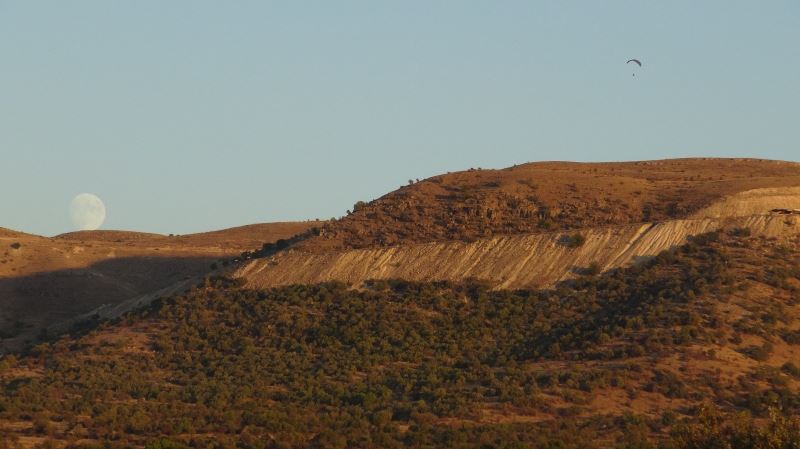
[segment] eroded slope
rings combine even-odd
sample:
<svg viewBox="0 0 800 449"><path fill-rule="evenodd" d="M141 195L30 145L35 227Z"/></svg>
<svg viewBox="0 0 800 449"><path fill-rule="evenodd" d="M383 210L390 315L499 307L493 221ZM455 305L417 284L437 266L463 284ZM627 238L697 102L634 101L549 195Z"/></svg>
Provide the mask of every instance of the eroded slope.
<svg viewBox="0 0 800 449"><path fill-rule="evenodd" d="M576 233L556 232L482 239L471 243L457 242L433 243L329 252L321 254L290 250L268 258L251 261L235 272L234 276L244 279L249 287L262 288L271 286L336 281L358 284L371 279L402 279L418 281L481 279L496 288L523 288L551 286L563 280L575 277L588 270L604 270L624 266L686 242L687 237L723 228L743 228L754 235L784 237L800 234L800 216L769 214L744 217L692 219L586 229ZM576 246L569 239L578 234L585 241Z"/></svg>

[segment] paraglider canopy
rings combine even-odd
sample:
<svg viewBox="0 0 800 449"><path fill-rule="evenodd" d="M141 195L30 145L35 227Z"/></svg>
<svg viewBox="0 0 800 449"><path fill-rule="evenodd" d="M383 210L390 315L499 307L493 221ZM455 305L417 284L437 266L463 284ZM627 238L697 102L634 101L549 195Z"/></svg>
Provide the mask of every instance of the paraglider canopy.
<svg viewBox="0 0 800 449"><path fill-rule="evenodd" d="M625 63L628 64L632 62L636 64L640 67L642 66L642 64L640 60L636 59L630 59ZM631 73L633 74L631 75L635 77L635 73Z"/></svg>

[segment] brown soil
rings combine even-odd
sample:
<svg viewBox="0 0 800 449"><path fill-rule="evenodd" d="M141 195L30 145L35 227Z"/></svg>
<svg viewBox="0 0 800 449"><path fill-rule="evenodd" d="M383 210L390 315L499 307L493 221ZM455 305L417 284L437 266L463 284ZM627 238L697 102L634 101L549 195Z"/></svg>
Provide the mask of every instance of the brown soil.
<svg viewBox="0 0 800 449"><path fill-rule="evenodd" d="M257 248L268 242L273 242L279 239L285 239L305 231L316 226L322 226L322 222L284 222L253 224L235 227L222 230L182 235L167 235L126 231L105 230L101 231L80 231L57 235L54 239L64 241L82 241L118 243L128 245L150 245L162 247L214 247L235 252L240 252Z"/></svg>
<svg viewBox="0 0 800 449"><path fill-rule="evenodd" d="M324 227L320 235L302 242L297 248L317 252L330 249L357 248L449 240L472 241L476 238L644 222L687 217L724 197L754 189L800 186L800 163L747 159L675 159L658 161L608 163L541 162L525 164L498 170L472 170L441 175L410 184L369 203L357 203L347 216Z"/></svg>
<svg viewBox="0 0 800 449"><path fill-rule="evenodd" d="M690 236L720 229L747 228L753 235L784 238L800 235L800 220L778 214L766 214L741 217L708 218L684 220L670 220L657 223L622 225L578 230L584 241L578 248L565 245L563 240L570 234L563 231L480 239L470 243L456 241L412 244L385 248L371 248L330 251L322 254L292 250L248 262L234 272L234 276L244 279L250 287L257 288L336 281L357 285L372 279L400 279L424 281L480 279L496 288L505 289L551 287L564 280L582 276L592 266L601 271L629 265L686 242Z"/></svg>
<svg viewBox="0 0 800 449"><path fill-rule="evenodd" d="M258 224L205 233L176 236L120 231L93 231L69 233L49 238L0 229L0 351L34 340L41 329L91 311L103 305L111 305L208 273L213 264L220 264L245 251L259 248L265 243L287 238L316 226L316 222Z"/></svg>

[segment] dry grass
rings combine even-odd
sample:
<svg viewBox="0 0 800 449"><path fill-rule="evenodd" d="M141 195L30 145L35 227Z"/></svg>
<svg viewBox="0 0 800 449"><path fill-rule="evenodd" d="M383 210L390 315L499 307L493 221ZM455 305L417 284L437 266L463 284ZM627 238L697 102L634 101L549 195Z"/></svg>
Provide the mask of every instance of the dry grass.
<svg viewBox="0 0 800 449"><path fill-rule="evenodd" d="M547 229L571 229L683 218L727 196L753 189L800 186L800 164L750 159L676 159L672 160L616 163L541 162L525 164L499 170L472 170L435 176L403 187L369 203L361 205L343 219L325 226L323 234L302 243L299 248L312 251L450 240L471 240L489 236L540 232Z"/></svg>
<svg viewBox="0 0 800 449"><path fill-rule="evenodd" d="M158 290L186 279L202 276L210 271L212 264L237 256L244 251L255 249L266 243L293 236L315 226L316 222L258 224L205 233L176 236L120 231L90 231L69 233L49 238L0 229L0 332L13 339L0 340L0 348L18 348L26 341L34 341L41 329L96 309Z"/></svg>

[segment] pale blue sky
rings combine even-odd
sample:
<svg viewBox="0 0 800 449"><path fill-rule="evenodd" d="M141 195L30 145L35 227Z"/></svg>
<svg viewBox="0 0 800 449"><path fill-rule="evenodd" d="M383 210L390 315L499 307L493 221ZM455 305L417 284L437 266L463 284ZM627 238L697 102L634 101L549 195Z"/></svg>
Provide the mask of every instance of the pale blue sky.
<svg viewBox="0 0 800 449"><path fill-rule="evenodd" d="M67 209L73 195L94 192L106 202L109 216L103 228L185 233L257 222L339 216L357 200L371 200L413 179L473 167L497 168L535 160L623 160L694 156L743 156L800 160L800 1L764 1L420 1L72 1L0 0L0 226L48 235L70 230ZM635 56L645 63L641 70L624 63Z"/></svg>

